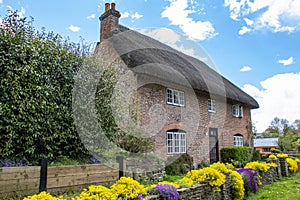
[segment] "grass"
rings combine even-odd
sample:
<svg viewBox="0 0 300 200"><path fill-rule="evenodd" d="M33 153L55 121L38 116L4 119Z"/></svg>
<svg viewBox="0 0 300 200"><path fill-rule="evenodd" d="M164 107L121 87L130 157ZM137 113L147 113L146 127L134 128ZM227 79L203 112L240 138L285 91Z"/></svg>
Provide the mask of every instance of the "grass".
<svg viewBox="0 0 300 200"><path fill-rule="evenodd" d="M284 177L276 182L272 183L272 184L264 186L263 188L260 188L256 194L251 194L245 199L250 200L259 200L263 199L278 200L290 200L299 199L300 197L300 173L297 173L297 174L289 176L290 177Z"/></svg>

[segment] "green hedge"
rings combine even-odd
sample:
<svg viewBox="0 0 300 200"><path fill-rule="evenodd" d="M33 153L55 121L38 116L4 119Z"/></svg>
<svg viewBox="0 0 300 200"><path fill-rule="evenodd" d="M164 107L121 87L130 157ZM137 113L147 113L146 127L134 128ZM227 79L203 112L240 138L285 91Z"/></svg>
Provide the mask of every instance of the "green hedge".
<svg viewBox="0 0 300 200"><path fill-rule="evenodd" d="M0 27L0 141L0 159L18 159L32 163L37 164L40 158L46 157L52 160L61 155L81 159L88 155L75 130L74 121L72 115L72 90L74 81L73 78L83 61L83 54L81 46L68 41L57 35L43 31L39 32L34 29L32 22L18 16L16 12L11 12L7 17L3 18Z"/></svg>
<svg viewBox="0 0 300 200"><path fill-rule="evenodd" d="M251 161L252 157L251 151L252 149L248 147L225 147L221 149L221 161L224 163L231 163L235 165L236 166L242 166L246 164L247 162Z"/></svg>

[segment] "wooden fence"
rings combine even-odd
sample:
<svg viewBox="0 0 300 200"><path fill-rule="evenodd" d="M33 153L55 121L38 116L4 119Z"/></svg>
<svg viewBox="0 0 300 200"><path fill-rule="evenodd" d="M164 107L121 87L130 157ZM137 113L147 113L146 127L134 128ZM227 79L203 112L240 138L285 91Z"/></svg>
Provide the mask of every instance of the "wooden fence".
<svg viewBox="0 0 300 200"><path fill-rule="evenodd" d="M64 189L70 187L86 186L93 184L101 184L112 183L119 179L119 163L106 165L102 164L96 164L72 166L52 166L47 168L47 178L46 180L47 190L55 190ZM1 196L13 193L26 194L36 193L40 191L40 186L41 166L29 166L27 167L14 167L0 168L0 196Z"/></svg>

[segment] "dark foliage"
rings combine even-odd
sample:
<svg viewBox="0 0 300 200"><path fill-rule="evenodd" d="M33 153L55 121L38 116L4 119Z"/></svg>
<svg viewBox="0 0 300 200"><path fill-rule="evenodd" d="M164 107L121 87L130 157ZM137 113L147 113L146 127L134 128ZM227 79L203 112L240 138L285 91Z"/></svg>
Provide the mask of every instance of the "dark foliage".
<svg viewBox="0 0 300 200"><path fill-rule="evenodd" d="M76 132L72 115L72 97L73 77L82 63L83 59L83 52L81 46L65 40L60 36L52 33L40 32L36 31L31 24L32 22L18 16L16 12L10 12L7 17L3 19L0 28L0 141L0 160L7 158L21 160L36 164L40 158L46 157L52 160L61 155L80 159L88 155Z"/></svg>
<svg viewBox="0 0 300 200"><path fill-rule="evenodd" d="M167 165L166 166L165 168L166 174L171 175L184 175L193 168L193 158L188 154L183 154L179 156L181 157L174 156L176 157L169 157L167 163L171 163Z"/></svg>

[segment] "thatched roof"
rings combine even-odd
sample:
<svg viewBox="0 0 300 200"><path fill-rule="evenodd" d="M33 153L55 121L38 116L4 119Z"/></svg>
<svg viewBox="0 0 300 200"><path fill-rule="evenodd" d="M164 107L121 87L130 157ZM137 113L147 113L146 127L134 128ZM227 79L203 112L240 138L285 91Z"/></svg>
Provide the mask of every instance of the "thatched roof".
<svg viewBox="0 0 300 200"><path fill-rule="evenodd" d="M194 90L207 92L212 95L218 95L223 96L234 103L242 103L251 108L257 108L259 107L258 103L254 99L232 83L212 69L203 62L197 59L182 53L160 42L149 37L120 25L118 27L111 31L111 35L108 39L109 45L113 47L130 69L137 73L144 74L157 77L180 84L189 84Z"/></svg>

